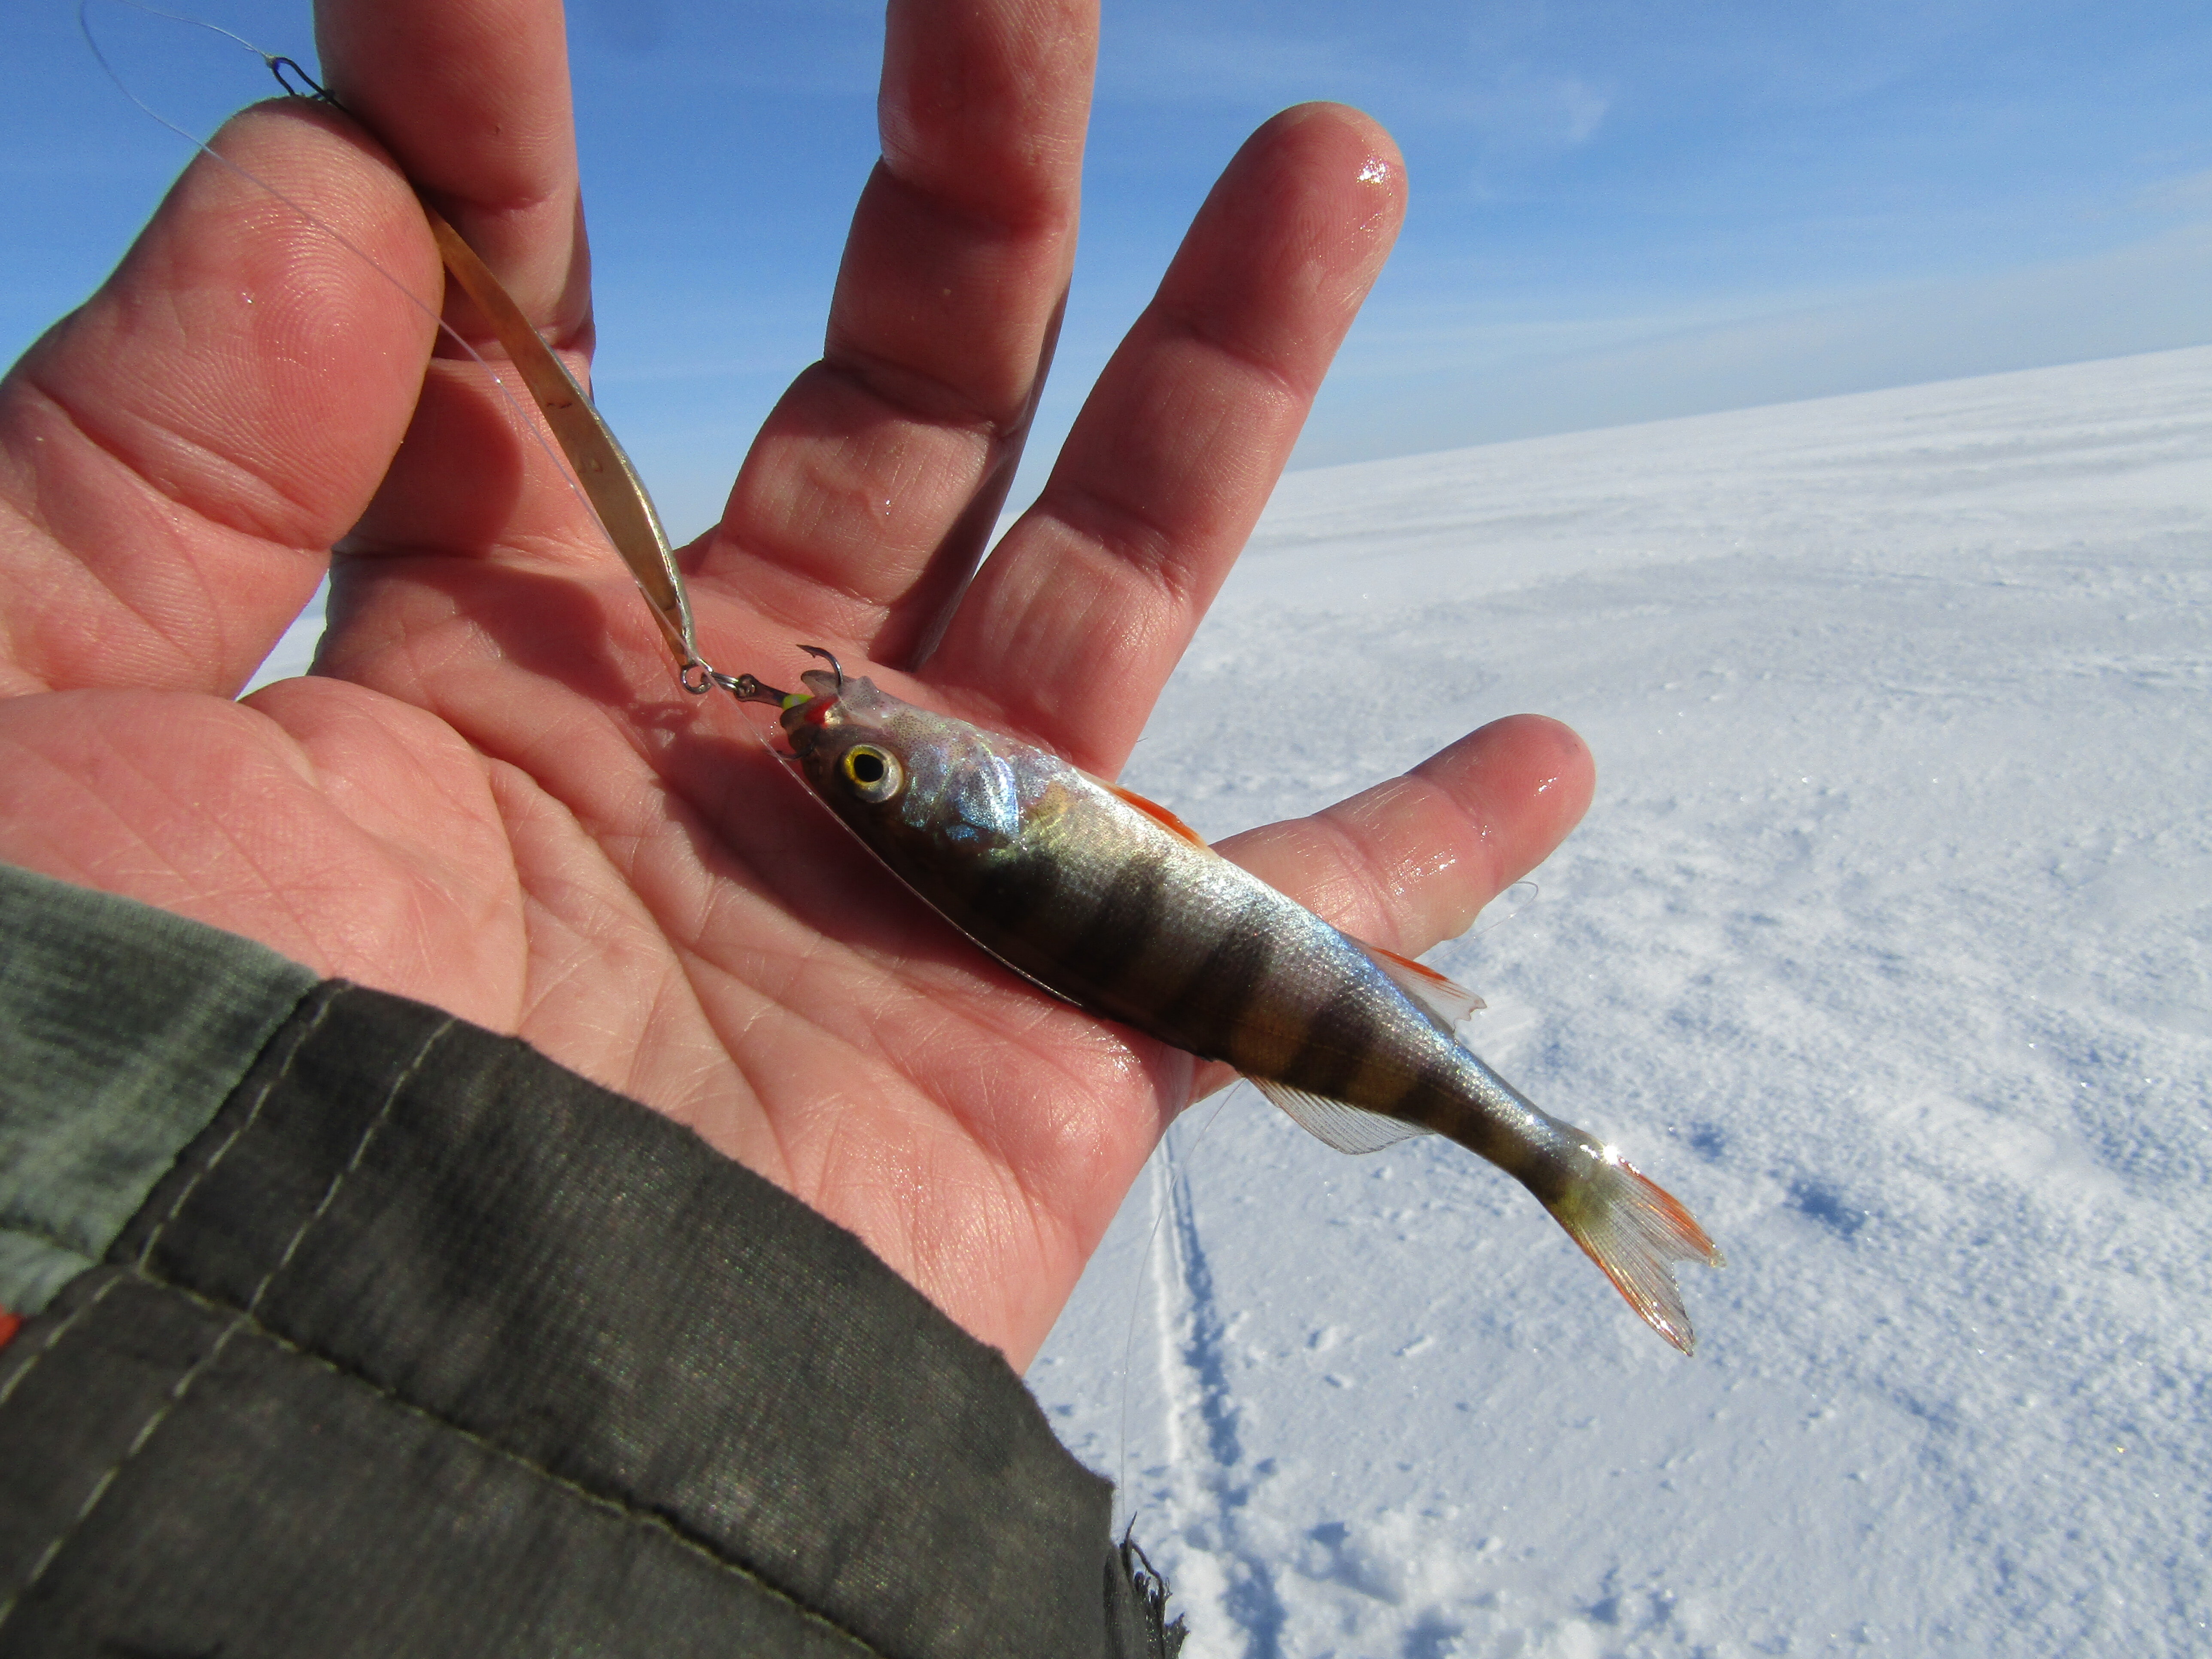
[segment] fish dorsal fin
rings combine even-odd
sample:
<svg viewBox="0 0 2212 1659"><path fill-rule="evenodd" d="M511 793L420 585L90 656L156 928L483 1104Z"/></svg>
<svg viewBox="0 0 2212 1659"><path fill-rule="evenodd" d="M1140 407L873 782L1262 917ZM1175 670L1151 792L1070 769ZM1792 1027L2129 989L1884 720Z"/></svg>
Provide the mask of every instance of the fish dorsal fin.
<svg viewBox="0 0 2212 1659"><path fill-rule="evenodd" d="M1474 1012L1486 1007L1484 1000L1431 968L1398 953L1355 939L1354 943L1373 961L1378 969L1420 1006L1440 1021L1447 1035Z"/></svg>
<svg viewBox="0 0 2212 1659"><path fill-rule="evenodd" d="M1261 1093L1305 1129L1334 1150L1352 1155L1370 1153L1410 1137L1432 1133L1428 1127L1319 1097L1279 1082L1250 1079Z"/></svg>
<svg viewBox="0 0 2212 1659"><path fill-rule="evenodd" d="M1206 842L1170 810L1135 793L1112 783L1103 783L1102 787L1121 801L1152 819L1170 832L1200 848L1211 850Z"/></svg>

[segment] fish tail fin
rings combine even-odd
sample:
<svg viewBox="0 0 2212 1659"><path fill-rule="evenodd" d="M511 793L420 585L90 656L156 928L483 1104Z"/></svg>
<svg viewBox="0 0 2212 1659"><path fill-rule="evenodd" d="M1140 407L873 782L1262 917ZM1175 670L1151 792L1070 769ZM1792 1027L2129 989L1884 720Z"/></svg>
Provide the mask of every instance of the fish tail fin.
<svg viewBox="0 0 2212 1659"><path fill-rule="evenodd" d="M1604 1150L1586 1176L1547 1206L1643 1319L1686 1355L1694 1352L1695 1336L1673 1273L1672 1263L1694 1261L1716 1268L1725 1265L1725 1258L1683 1205L1607 1148Z"/></svg>

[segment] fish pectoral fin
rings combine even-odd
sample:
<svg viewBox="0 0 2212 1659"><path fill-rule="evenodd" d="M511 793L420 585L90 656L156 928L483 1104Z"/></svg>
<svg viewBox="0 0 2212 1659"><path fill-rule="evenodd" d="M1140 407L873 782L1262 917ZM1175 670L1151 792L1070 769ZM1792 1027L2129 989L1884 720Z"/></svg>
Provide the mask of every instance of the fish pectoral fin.
<svg viewBox="0 0 2212 1659"><path fill-rule="evenodd" d="M1402 955L1363 941L1352 939L1382 972L1424 1009L1442 1021L1448 1036L1459 1023L1487 1006L1482 998L1434 969Z"/></svg>
<svg viewBox="0 0 2212 1659"><path fill-rule="evenodd" d="M1212 850L1205 840L1170 810L1150 799L1117 785L1101 781L1101 786L1120 800L1151 818L1171 833L1200 848Z"/></svg>
<svg viewBox="0 0 2212 1659"><path fill-rule="evenodd" d="M1317 1096L1284 1084L1255 1078L1248 1079L1266 1097L1305 1129L1337 1152L1356 1155L1371 1153L1403 1139L1434 1132L1425 1127Z"/></svg>

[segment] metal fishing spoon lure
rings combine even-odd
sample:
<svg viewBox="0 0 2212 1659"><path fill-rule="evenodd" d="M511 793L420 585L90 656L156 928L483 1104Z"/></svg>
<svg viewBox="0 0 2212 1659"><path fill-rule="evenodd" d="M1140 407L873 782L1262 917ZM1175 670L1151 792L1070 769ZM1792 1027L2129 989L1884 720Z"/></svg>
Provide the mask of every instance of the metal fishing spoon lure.
<svg viewBox="0 0 2212 1659"><path fill-rule="evenodd" d="M714 669L700 653L685 580L645 483L592 399L473 248L416 188L417 198L448 274L483 314L568 463L597 517L646 599L677 664L678 681L695 696L720 687L741 700L783 706L793 698L747 674L731 676ZM352 117L338 100L289 58L266 58L270 68L287 93L325 103ZM814 646L803 648L830 661L842 685L843 674L828 652ZM288 73L305 83L305 91L293 85Z"/></svg>

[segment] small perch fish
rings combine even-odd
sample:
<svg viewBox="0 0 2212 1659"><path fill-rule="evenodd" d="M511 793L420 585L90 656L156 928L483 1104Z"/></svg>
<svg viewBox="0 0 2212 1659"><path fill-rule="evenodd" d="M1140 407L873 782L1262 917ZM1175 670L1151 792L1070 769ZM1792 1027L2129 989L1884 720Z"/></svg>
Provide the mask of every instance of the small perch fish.
<svg viewBox="0 0 2212 1659"><path fill-rule="evenodd" d="M907 704L836 668L806 672L805 696L714 671L700 654L684 580L646 489L592 402L462 238L425 204L447 270L483 310L654 613L687 690L776 705L797 765L818 796L910 887L984 948L1050 993L1201 1057L1229 1063L1304 1127L1339 1151L1366 1153L1415 1133L1441 1133L1511 1174L1545 1206L1645 1321L1686 1354L1695 1340L1671 1267L1678 1261L1723 1265L1723 1255L1680 1203L1586 1133L1542 1112L1455 1038L1454 1027L1481 1002L1430 969L1352 939L1213 851L1165 810L1085 774L1049 752Z"/></svg>
<svg viewBox="0 0 2212 1659"><path fill-rule="evenodd" d="M1217 853L1164 808L1082 772L1048 751L901 702L863 679L817 670L803 676L809 695L787 698L781 723L807 782L834 812L913 890L994 956L1054 994L1199 1056L1230 1064L1304 1127L1339 1151L1359 1154L1425 1132L1443 1133L1514 1176L1553 1215L1648 1323L1686 1354L1695 1340L1671 1267L1678 1261L1722 1266L1723 1255L1679 1202L1585 1132L1543 1113L1454 1036L1454 1026L1482 1003L1423 965L1352 939Z"/></svg>

